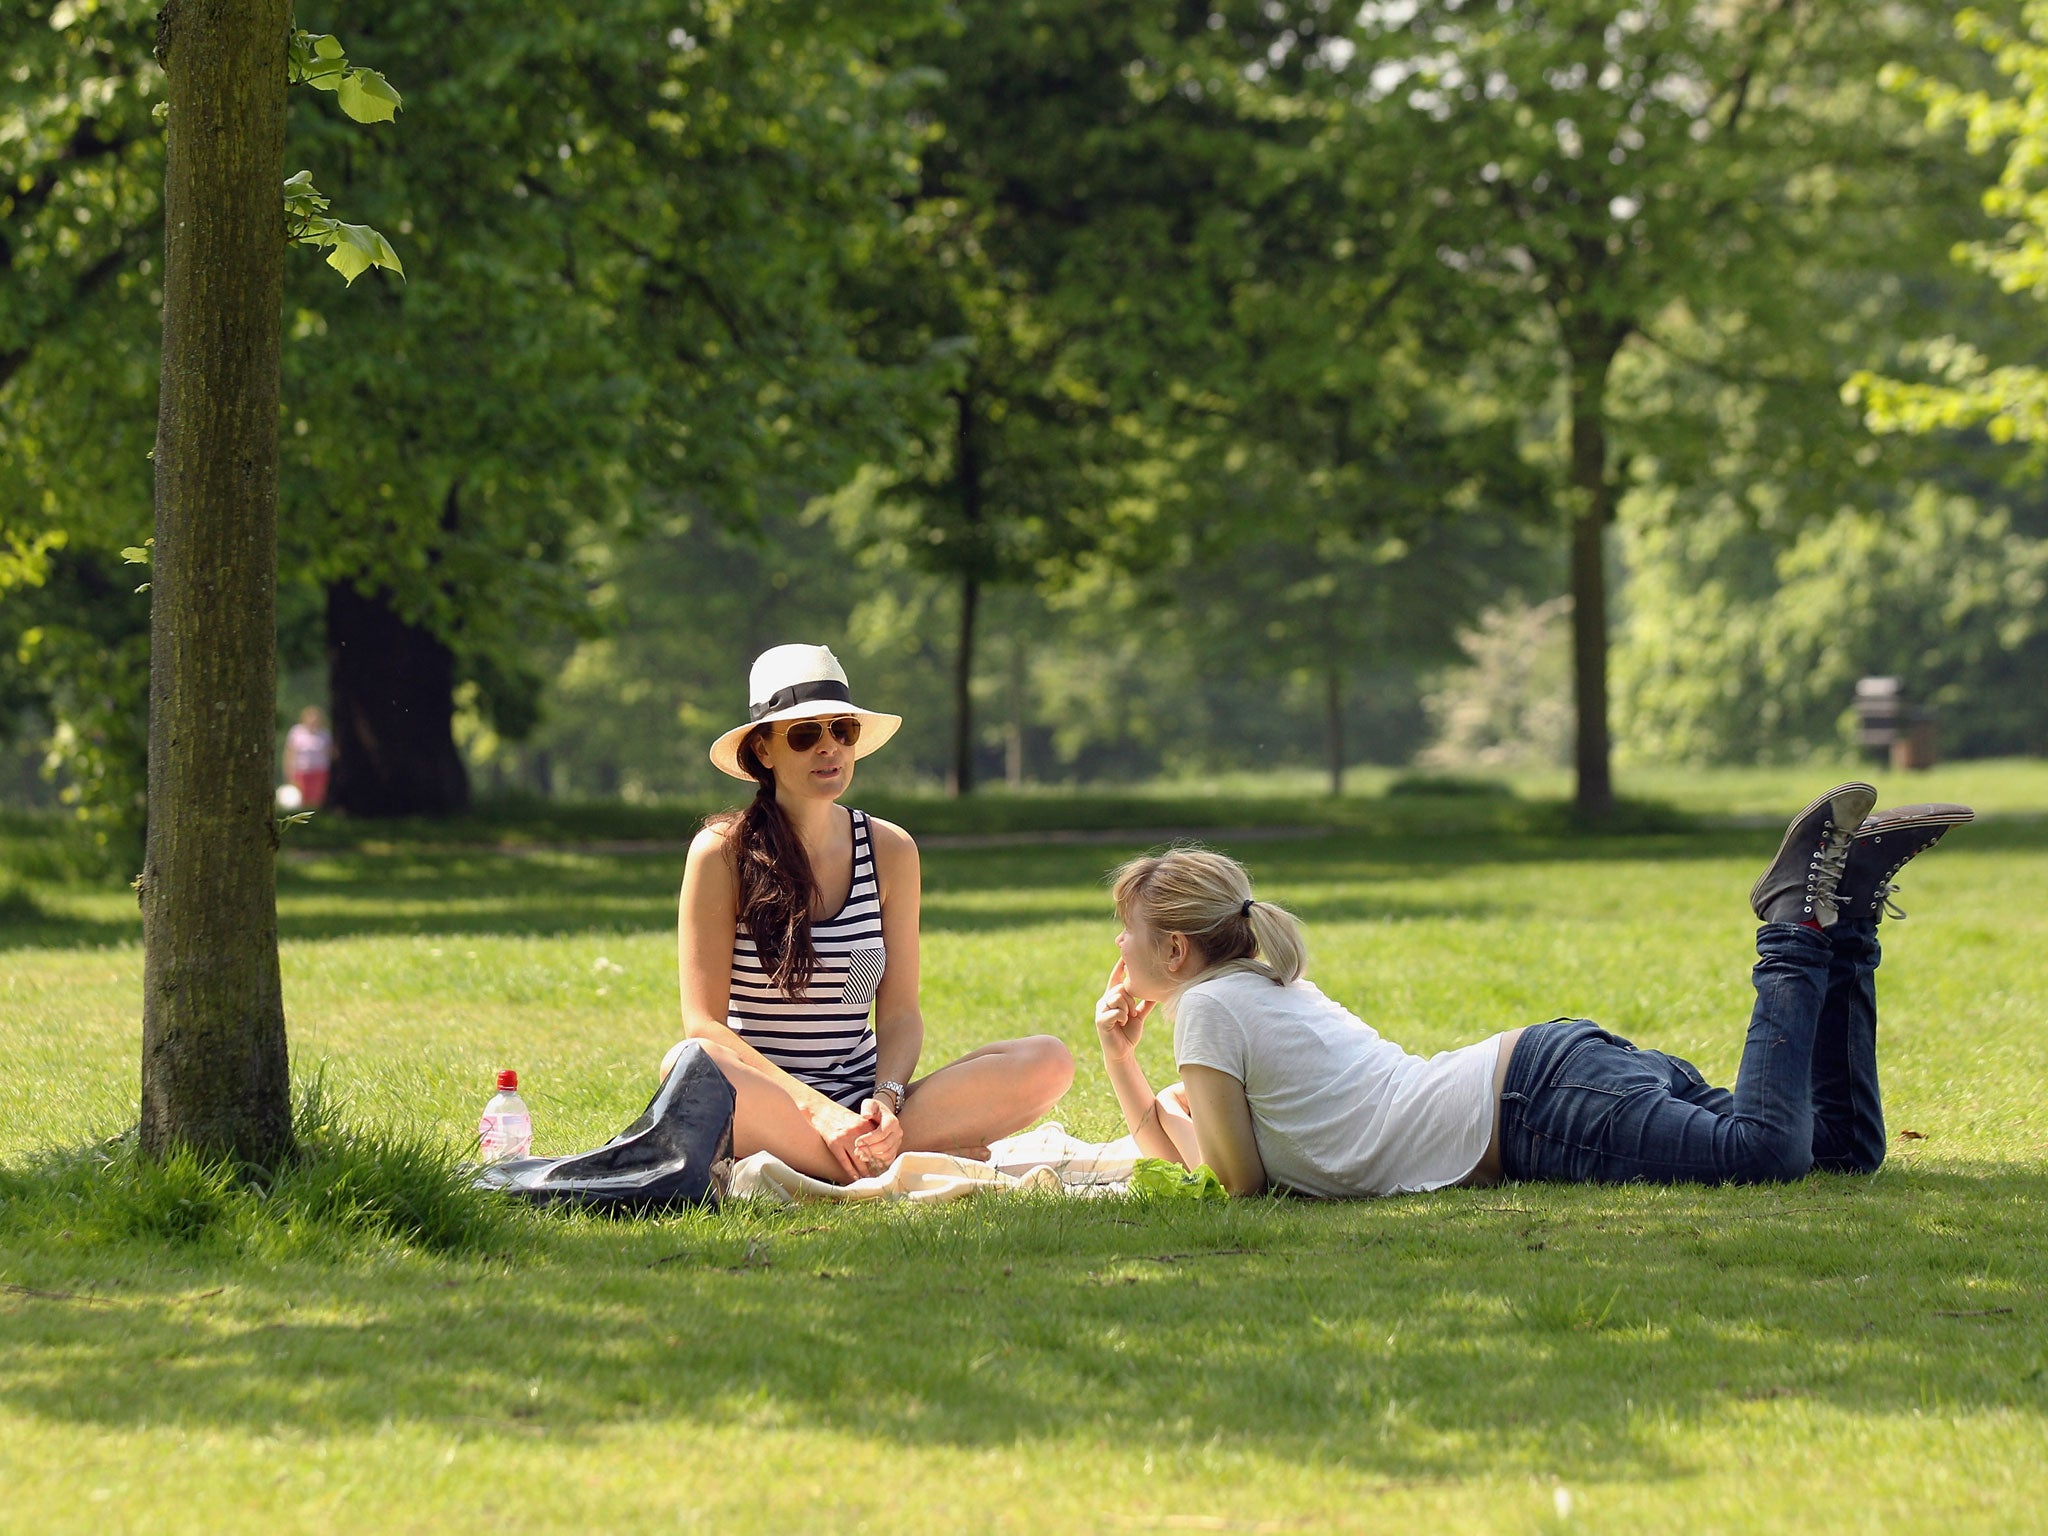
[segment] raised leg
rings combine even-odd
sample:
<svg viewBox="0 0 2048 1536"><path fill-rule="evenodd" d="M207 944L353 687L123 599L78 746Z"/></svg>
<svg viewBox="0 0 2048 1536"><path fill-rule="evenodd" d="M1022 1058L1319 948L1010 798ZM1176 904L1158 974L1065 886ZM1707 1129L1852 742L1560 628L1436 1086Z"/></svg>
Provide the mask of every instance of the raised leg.
<svg viewBox="0 0 2048 1536"><path fill-rule="evenodd" d="M732 1142L735 1158L765 1150L806 1175L839 1185L848 1181L845 1172L782 1084L731 1049L706 1040L703 1045L735 1089L736 1101Z"/></svg>
<svg viewBox="0 0 2048 1536"><path fill-rule="evenodd" d="M1814 1051L1833 955L1826 933L1803 925L1767 923L1758 932L1758 962L1751 974L1757 995L1728 1119L1730 1170L1725 1177L1743 1181L1776 1181L1801 1178L1812 1168L1814 1115L1812 1085Z"/></svg>
<svg viewBox="0 0 2048 1536"><path fill-rule="evenodd" d="M998 1042L979 1048L914 1082L901 1117L904 1150L941 1151L963 1156L986 1157L989 1142L1022 1130L1049 1111L1070 1085L1075 1067L1070 1051L1058 1038L1043 1035Z"/></svg>
<svg viewBox="0 0 2048 1536"><path fill-rule="evenodd" d="M1834 954L1814 1048L1812 1086L1814 1167L1828 1171L1870 1173L1882 1165L1886 1149L1877 1055L1877 1018L1874 974L1882 958L1874 918L1859 914L1845 918L1832 934Z"/></svg>
<svg viewBox="0 0 2048 1536"><path fill-rule="evenodd" d="M1828 933L1855 904L1838 899L1857 834L1876 801L1872 786L1852 781L1822 794L1792 819L1772 861L1751 890L1751 905L1759 920L1754 1003L1736 1086L1731 1093L1710 1089L1689 1064L1659 1052L1643 1052L1583 1021L1561 1021L1531 1029L1517 1048L1502 1090L1502 1162L1508 1177L1614 1181L1772 1182L1802 1178L1815 1162L1815 1047L1837 957ZM1822 1062L1833 1131L1838 1077L1858 1077L1845 1058ZM1870 1089L1874 1087L1874 1009Z"/></svg>
<svg viewBox="0 0 2048 1536"><path fill-rule="evenodd" d="M1825 934L1800 924L1768 923L1759 932L1756 995L1736 1090L1710 1088L1689 1064L1660 1052L1642 1050L1586 1021L1561 1021L1528 1029L1515 1054L1502 1094L1502 1166L1507 1178L1580 1182L1768 1182L1799 1178L1813 1160L1812 1058L1816 1026L1827 990L1831 950Z"/></svg>

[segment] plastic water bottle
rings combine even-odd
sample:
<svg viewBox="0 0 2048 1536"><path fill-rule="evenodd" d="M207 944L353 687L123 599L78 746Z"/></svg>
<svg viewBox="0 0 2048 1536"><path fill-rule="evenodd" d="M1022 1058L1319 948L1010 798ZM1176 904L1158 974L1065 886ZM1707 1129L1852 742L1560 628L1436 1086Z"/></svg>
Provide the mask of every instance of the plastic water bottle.
<svg viewBox="0 0 2048 1536"><path fill-rule="evenodd" d="M529 1155L532 1141L532 1123L529 1110L517 1092L518 1082L516 1070L500 1070L496 1076L497 1092L486 1105L479 1123L480 1156L485 1163Z"/></svg>

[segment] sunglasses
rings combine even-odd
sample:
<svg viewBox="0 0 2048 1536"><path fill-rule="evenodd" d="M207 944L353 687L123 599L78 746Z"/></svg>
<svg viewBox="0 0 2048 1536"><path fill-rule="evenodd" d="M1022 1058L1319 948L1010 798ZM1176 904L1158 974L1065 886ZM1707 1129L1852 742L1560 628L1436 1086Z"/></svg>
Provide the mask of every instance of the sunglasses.
<svg viewBox="0 0 2048 1536"><path fill-rule="evenodd" d="M862 722L855 716L844 716L827 721L816 719L804 719L791 722L785 727L784 734L788 745L793 751L804 752L816 748L828 728L834 740L842 746L852 748L861 736Z"/></svg>

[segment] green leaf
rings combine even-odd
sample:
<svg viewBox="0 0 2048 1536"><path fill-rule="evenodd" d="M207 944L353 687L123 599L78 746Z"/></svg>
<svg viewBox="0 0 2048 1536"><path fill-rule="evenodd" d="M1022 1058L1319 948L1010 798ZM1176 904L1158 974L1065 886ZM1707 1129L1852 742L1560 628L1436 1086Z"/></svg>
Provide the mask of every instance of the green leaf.
<svg viewBox="0 0 2048 1536"><path fill-rule="evenodd" d="M400 95L379 72L363 69L351 69L344 74L338 86L337 99L343 111L356 122L369 123L392 120L401 104Z"/></svg>
<svg viewBox="0 0 2048 1536"><path fill-rule="evenodd" d="M123 549L121 553L125 563L148 565L152 559L148 548L131 546Z"/></svg>
<svg viewBox="0 0 2048 1536"><path fill-rule="evenodd" d="M283 195L287 219L298 225L291 232L295 238L305 238L306 230L303 226L315 220L329 205L329 200L312 185L310 171L301 171L283 182Z"/></svg>
<svg viewBox="0 0 2048 1536"><path fill-rule="evenodd" d="M334 35L315 36L301 31L293 37L291 53L292 78L296 82L306 83L318 89L331 91L337 89L347 69L347 63L343 46Z"/></svg>
<svg viewBox="0 0 2048 1536"><path fill-rule="evenodd" d="M334 247L327 263L340 273L348 283L372 267L383 267L403 277L402 264L386 238L372 227L333 221L331 229L324 232L317 243L332 243Z"/></svg>

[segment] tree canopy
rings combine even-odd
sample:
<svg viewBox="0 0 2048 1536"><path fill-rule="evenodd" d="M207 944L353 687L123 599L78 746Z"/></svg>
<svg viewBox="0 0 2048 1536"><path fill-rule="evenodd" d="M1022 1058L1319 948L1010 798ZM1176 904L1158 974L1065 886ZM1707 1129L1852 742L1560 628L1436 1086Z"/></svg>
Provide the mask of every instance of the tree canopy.
<svg viewBox="0 0 2048 1536"><path fill-rule="evenodd" d="M2036 514L2021 488L2038 435L2032 299L2040 287L2036 125L2044 10L2001 22L1935 4L1375 4L1340 13L1318 3L837 5L816 1L307 4L287 141L288 223L347 269L293 261L284 298L279 631L292 688L331 699L344 742L335 790L357 812L456 807L470 774L657 793L703 784L688 748L730 705L749 644L829 639L915 702L901 771L966 787L990 771L1137 772L1188 756L1167 722L1200 712L1208 762L1413 755L1436 672L1569 590L1582 803L1603 802L1610 712L1623 756L1795 751L1838 738L1844 683L1866 668L1911 673L1979 749L2035 739L2009 678L2024 673ZM149 5L28 0L0 24L0 707L81 804L133 821L140 803L149 575L122 551L147 548L160 282L163 81ZM1889 641L1857 615L1851 568L1916 616ZM388 106L363 64L403 89L402 133L350 122ZM1972 150L2008 150L1988 204ZM1861 567L1847 553L1876 539L1916 553Z"/></svg>

